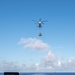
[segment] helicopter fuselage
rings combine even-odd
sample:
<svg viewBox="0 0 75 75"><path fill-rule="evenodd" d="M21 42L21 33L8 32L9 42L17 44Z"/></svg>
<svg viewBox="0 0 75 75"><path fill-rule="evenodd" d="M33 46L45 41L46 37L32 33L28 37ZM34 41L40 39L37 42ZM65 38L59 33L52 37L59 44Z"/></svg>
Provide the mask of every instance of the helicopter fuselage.
<svg viewBox="0 0 75 75"><path fill-rule="evenodd" d="M41 28L42 26L42 22L40 20L38 23L38 27Z"/></svg>

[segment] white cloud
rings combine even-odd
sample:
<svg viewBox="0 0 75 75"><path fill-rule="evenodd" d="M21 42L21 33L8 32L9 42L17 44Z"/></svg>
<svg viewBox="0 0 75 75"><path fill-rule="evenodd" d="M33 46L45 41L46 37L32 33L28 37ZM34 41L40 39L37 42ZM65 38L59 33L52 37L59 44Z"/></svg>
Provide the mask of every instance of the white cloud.
<svg viewBox="0 0 75 75"><path fill-rule="evenodd" d="M48 62L52 62L55 61L56 58L54 54L53 54L49 51L47 56L44 57L44 61Z"/></svg>
<svg viewBox="0 0 75 75"><path fill-rule="evenodd" d="M43 59L43 67L41 67L45 70L43 71L51 71L58 72L56 71L63 72L75 72L75 59L68 59L66 62L58 59L52 52L48 52L47 57L46 55Z"/></svg>
<svg viewBox="0 0 75 75"><path fill-rule="evenodd" d="M20 64L19 66L19 64L14 62L10 62L4 61L0 62L0 71L22 71L27 72L25 71L29 72L27 71L32 72L40 72L38 71L43 72L75 72L75 59L72 59L72 58L65 61L63 59L59 60L55 55L56 54L54 54L50 51L48 49L49 47L47 43L45 43L38 39L32 38L27 38L29 39L23 38L21 38L18 44L22 45L24 48L27 48L39 50L48 50L48 54L40 60L43 60L38 62L40 63L35 62L37 63L35 63L30 65L26 65L24 62L24 64Z"/></svg>
<svg viewBox="0 0 75 75"><path fill-rule="evenodd" d="M41 40L34 38L21 38L19 42L17 43L23 46L25 48L33 49L40 50L48 50L49 47L47 43L45 43Z"/></svg>
<svg viewBox="0 0 75 75"><path fill-rule="evenodd" d="M42 68L40 63L37 63L30 65L29 68L30 71L40 71L41 67Z"/></svg>
<svg viewBox="0 0 75 75"><path fill-rule="evenodd" d="M61 62L57 59L55 55L49 51L48 54L48 55L43 58L44 62L44 65L46 68L53 69L61 65Z"/></svg>
<svg viewBox="0 0 75 75"><path fill-rule="evenodd" d="M56 59L56 57L50 53L48 53L48 54L45 58L49 59L48 60L44 59L42 62L36 63L30 65L26 65L24 62L24 64L20 64L19 66L19 64L15 62L11 62L5 61L0 62L0 71L12 71L25 72L29 72L27 71L32 72L75 72L75 59L70 59L65 62L61 62L60 60ZM53 57L53 61L52 59ZM51 60L50 61L50 59L51 59Z"/></svg>
<svg viewBox="0 0 75 75"><path fill-rule="evenodd" d="M26 69L26 65L25 64L19 65L17 64L19 63L7 61L1 61L0 64L0 71L12 71L10 72L15 71L25 71Z"/></svg>

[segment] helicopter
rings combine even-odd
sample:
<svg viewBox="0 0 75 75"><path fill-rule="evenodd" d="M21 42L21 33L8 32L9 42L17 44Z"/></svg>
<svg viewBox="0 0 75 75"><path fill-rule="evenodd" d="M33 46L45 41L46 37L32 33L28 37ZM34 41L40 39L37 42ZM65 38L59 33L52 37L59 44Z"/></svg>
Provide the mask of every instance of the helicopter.
<svg viewBox="0 0 75 75"><path fill-rule="evenodd" d="M42 22L41 17L38 21L34 20L31 21L35 21L38 25L39 29L40 28L43 26L41 25L45 23L43 22L47 22L47 20L43 21ZM42 33L39 33L38 36L42 36Z"/></svg>
<svg viewBox="0 0 75 75"><path fill-rule="evenodd" d="M39 21L33 20L31 20L37 22L39 28L40 28L43 26L41 25L45 23L43 22L47 22L47 20L43 21L41 19L40 17Z"/></svg>

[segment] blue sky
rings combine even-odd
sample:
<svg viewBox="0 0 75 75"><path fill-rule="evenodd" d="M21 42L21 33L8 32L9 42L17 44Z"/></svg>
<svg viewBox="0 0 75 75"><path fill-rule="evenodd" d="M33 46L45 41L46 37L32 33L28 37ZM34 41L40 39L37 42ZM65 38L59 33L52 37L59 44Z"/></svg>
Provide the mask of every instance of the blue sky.
<svg viewBox="0 0 75 75"><path fill-rule="evenodd" d="M18 62L20 64L25 63L23 64L30 65L37 63L40 63L44 57L50 55L49 50L56 58L57 56L58 60L61 60L61 58L64 58L66 61L70 59L71 58L75 58L75 39L75 20L75 0L0 0L0 61L4 61L3 60L11 62L10 61ZM48 20L48 22L45 22L45 23L40 30L38 27L38 24L36 24L31 20L39 20L40 17L43 20ZM48 48L48 51L42 51L37 49L38 47L41 49ZM41 32L43 35L44 36L40 37L37 35ZM37 41L39 41L39 47L37 42ZM33 42L37 44L35 45L33 44L32 42ZM50 60L53 57L49 57ZM46 61L47 64L47 62L45 59L44 62ZM34 41L31 42L31 40L32 40ZM3 70L1 69L0 69L1 71ZM23 40L21 40L22 38ZM42 44L42 48L41 46ZM24 41L24 44L23 42Z"/></svg>

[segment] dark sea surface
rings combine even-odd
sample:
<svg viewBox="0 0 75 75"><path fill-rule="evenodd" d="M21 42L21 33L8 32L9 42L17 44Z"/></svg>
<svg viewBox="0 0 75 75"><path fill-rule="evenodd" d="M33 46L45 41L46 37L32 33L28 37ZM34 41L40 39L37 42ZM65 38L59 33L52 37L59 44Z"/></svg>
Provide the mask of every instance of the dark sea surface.
<svg viewBox="0 0 75 75"><path fill-rule="evenodd" d="M20 75L75 75L75 73L20 73Z"/></svg>
<svg viewBox="0 0 75 75"><path fill-rule="evenodd" d="M67 73L19 73L19 75L75 75L75 71L74 73L69 73L71 72ZM0 73L0 75L4 75L4 73Z"/></svg>

